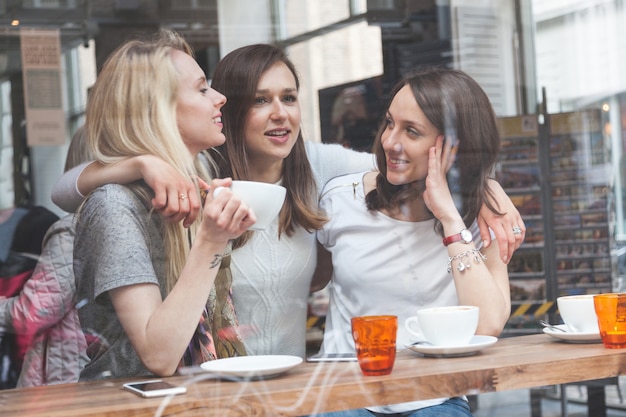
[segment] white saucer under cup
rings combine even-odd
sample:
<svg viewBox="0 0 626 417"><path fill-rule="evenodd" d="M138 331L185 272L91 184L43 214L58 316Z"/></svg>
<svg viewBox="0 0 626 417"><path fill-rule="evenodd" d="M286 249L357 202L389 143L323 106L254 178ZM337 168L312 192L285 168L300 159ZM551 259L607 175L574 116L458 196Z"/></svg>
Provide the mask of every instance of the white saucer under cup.
<svg viewBox="0 0 626 417"><path fill-rule="evenodd" d="M473 355L495 344L499 340L495 337L491 336L474 335L468 344L463 346L454 346L450 347L442 346L434 346L427 342L416 342L406 346L408 349L421 354L426 357L441 358L446 358L468 356Z"/></svg>
<svg viewBox="0 0 626 417"><path fill-rule="evenodd" d="M562 329L563 331L556 330L546 327L543 328L543 332L548 335L559 341L563 342L572 343L601 343L601 337L599 331L586 333L582 332L572 332L566 324L560 324L558 325L554 325L554 327Z"/></svg>

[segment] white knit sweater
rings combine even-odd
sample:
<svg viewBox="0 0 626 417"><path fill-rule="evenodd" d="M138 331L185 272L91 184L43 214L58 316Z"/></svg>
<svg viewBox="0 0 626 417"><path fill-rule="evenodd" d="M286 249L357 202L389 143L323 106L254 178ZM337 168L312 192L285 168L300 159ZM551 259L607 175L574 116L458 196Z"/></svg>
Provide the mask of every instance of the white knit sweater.
<svg viewBox="0 0 626 417"><path fill-rule="evenodd" d="M233 278L233 298L235 309L243 334L243 338L248 354L253 355L277 354L294 355L304 357L306 345L306 317L310 284L317 261L316 233L309 233L301 227L291 236L282 235L278 240L278 218L264 231L257 231L246 245L232 252L231 267ZM374 160L371 154L353 152L339 145L328 145L306 142L306 148L319 194L326 182L337 176L374 168Z"/></svg>

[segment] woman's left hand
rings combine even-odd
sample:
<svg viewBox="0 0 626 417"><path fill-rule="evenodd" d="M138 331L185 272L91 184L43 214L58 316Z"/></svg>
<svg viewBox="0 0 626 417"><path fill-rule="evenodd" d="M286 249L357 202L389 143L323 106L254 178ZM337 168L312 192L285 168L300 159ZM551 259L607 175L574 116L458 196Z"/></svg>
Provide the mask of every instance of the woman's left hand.
<svg viewBox="0 0 626 417"><path fill-rule="evenodd" d="M446 175L454 161L456 150L448 144L444 144L443 134L437 138L435 147L429 149L428 173L425 182L425 189L423 194L424 202L428 208L438 220L451 219L457 217L460 219L460 215L454 203L448 184Z"/></svg>

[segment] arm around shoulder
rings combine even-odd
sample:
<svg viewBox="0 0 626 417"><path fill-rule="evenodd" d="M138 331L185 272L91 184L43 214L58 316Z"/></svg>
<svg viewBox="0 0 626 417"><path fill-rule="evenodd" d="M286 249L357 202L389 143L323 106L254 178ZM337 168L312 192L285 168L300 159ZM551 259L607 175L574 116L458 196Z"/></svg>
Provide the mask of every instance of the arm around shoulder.
<svg viewBox="0 0 626 417"><path fill-rule="evenodd" d="M164 217L169 221L176 222L185 219L184 226L188 227L195 219L200 209L200 201L197 191L197 187L193 179L184 177L165 161L153 155L141 155L123 159L111 164L103 164L96 161L80 165L64 174L54 187L51 199L61 208L69 212L74 212L84 200L84 196L101 186L107 184L126 184L143 179L154 192L153 207ZM185 196L185 203L180 199L181 195Z"/></svg>
<svg viewBox="0 0 626 417"><path fill-rule="evenodd" d="M59 207L65 211L70 213L75 212L85 198L78 188L78 180L81 174L92 162L85 162L65 172L56 183L53 188L51 196L52 201Z"/></svg>
<svg viewBox="0 0 626 417"><path fill-rule="evenodd" d="M321 186L331 179L338 176L376 169L375 157L371 153L360 152L346 148L337 144L327 144L310 142L306 142L307 152L308 158L313 170L321 181Z"/></svg>

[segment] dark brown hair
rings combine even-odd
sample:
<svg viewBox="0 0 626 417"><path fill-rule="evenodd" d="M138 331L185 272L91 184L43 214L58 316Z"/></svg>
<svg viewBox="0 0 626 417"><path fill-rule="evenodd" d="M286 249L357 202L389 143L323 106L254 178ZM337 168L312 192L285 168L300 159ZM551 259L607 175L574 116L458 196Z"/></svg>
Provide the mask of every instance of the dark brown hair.
<svg viewBox="0 0 626 417"><path fill-rule="evenodd" d="M438 67L424 69L406 76L392 90L389 104L403 86L409 86L417 103L428 120L448 140L458 140L458 148L453 170L457 170L458 191L461 197L462 205L460 212L467 227L476 219L483 204L496 213L500 214L486 197L493 195L488 186L488 179L495 165L500 146L500 141L495 114L488 97L476 81L462 71ZM415 195L410 184L395 186L386 180L387 170L385 153L380 139L387 126L387 122L383 120L374 142L373 149L380 172L377 178L377 187L367 195L367 205L370 210L388 209L393 210ZM436 221L436 229L442 233L441 225Z"/></svg>
<svg viewBox="0 0 626 417"><path fill-rule="evenodd" d="M283 62L294 76L297 89L301 86L295 67L283 51L275 46L267 44L256 44L239 48L226 55L218 64L214 72L211 86L229 99L222 109L222 118L226 139L225 143L211 152L218 165L220 177L231 177L235 180L250 180L248 154L245 135L245 120L253 105L259 80L268 69L278 62ZM327 220L317 206L317 189L310 164L305 151L304 140L300 131L293 149L284 161L282 169L282 184L287 190L285 202L280 212L279 235L284 232L290 236L298 225L310 232L319 229ZM249 236L249 234L235 242L235 247L241 246Z"/></svg>

